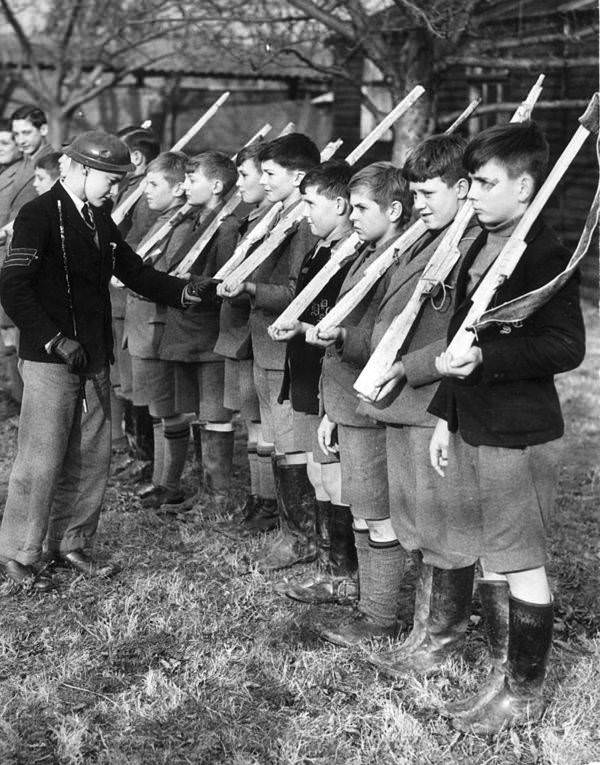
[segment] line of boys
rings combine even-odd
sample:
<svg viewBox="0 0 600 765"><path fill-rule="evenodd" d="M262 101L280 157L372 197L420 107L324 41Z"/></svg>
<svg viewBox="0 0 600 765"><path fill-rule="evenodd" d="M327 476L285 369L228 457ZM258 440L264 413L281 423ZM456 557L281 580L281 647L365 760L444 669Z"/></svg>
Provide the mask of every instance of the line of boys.
<svg viewBox="0 0 600 765"><path fill-rule="evenodd" d="M278 495L281 532L260 564L271 569L324 558L335 575L291 584L287 594L309 602L349 602L349 575L358 563L359 598L352 620L319 626L322 637L345 646L399 634L399 590L406 564L406 551L418 551L420 559L413 628L405 642L370 658L384 673L398 678L411 671L430 672L461 649L469 617L475 564L479 558L485 573L479 587L495 667L490 682L476 698L447 708L458 728L489 733L504 724L538 718L543 709L541 691L551 639L552 607L545 572L544 526L556 483L556 441L563 432L552 375L578 365L584 353L583 330L574 279L523 326L486 329L466 359L452 360L443 355L450 320L492 262L534 194L547 163L547 145L534 124L487 129L466 148L460 138L437 135L416 148L401 171L386 163L372 165L352 176L338 162L318 168L318 150L305 136L285 136L237 158L263 185L267 202L283 202L283 216L305 198L310 220L295 226L285 243L244 283L217 289L226 302L220 307L209 280L233 252L239 225L229 218L191 271L206 277L205 301L184 316L189 327L175 325L169 340L169 310L148 306L151 355L140 355L138 382L166 437L156 452L151 498L179 500L179 480L188 436L186 414L193 411L205 423L202 459L215 489L226 489L231 470L232 410L243 397L258 452L249 444L252 483L242 533L271 528L275 522L273 500ZM393 317L404 307L422 270L469 193L482 231L474 220L461 241L462 258L453 275L426 306L392 373L403 381L399 392L380 409L358 403L351 385ZM235 181L235 167L220 153L207 152L188 161L166 153L151 169L165 192L147 191L148 205L163 215L175 210L184 192L197 213L174 229L169 245L159 256L164 271L176 265L218 211ZM332 332L318 334L310 327L359 279L364 270L401 232L409 219L413 203L429 232L395 264L343 323ZM327 259L333 244L348 233L351 224L365 243L302 316L274 341L266 329ZM567 255L541 221L532 231L522 265L502 289L503 300L547 282L566 263ZM246 351L232 350L229 365L213 352L223 333L229 300L241 310L238 337L246 341ZM259 407L251 401L245 311L254 355L253 376ZM171 453L165 446L172 418L182 441ZM251 226L267 207L262 198L246 196L257 208L243 225ZM316 428L317 384L323 418ZM303 337L320 351L307 355ZM350 511L353 518L354 552L349 531ZM160 391L169 405L160 410ZM244 175L237 183L244 195Z"/></svg>
<svg viewBox="0 0 600 765"><path fill-rule="evenodd" d="M559 441L563 426L552 375L576 367L584 355L584 335L575 279L522 325L493 327L483 332L464 359L448 359L443 352L469 298L530 202L545 172L548 151L545 139L533 122L491 128L469 144L454 136L433 136L412 152L402 172L387 163L377 163L354 174L344 193L339 186L343 169L334 162L319 169L305 169L311 157L287 159L279 150L297 138L279 139L258 152L268 199L293 205L301 192L308 206L311 231L320 238L302 255L298 225L282 254L267 261L248 282L218 288L225 299L249 294L251 338L268 366L254 362L263 424L276 417L281 430L266 430L275 443L275 474L280 486L281 533L261 563L267 568L281 568L331 553L331 508L352 510L360 592L356 612L349 621L320 625L320 635L340 645L355 645L374 637L397 636L400 587L406 564L406 551L417 551L420 560L413 628L406 641L369 658L384 674L397 678L411 672L430 673L461 651L469 619L476 562L484 572L478 583L494 670L489 681L476 697L449 705L446 711L459 729L482 733L540 717L543 710L542 688L551 643L553 606L545 572L545 533L556 487ZM392 374L403 381L398 393L381 408L358 404L351 385L394 316L404 308L422 271L468 194L477 213L460 242L461 259L452 275L425 306ZM336 294L344 295L408 222L413 202L428 231L335 330L319 334L311 327L335 300ZM366 244L302 315L276 338L288 342L284 358L268 345L264 331L328 257L326 251L347 232L350 222ZM541 219L531 231L520 267L501 289L498 300L509 299L550 280L566 263L568 255ZM292 583L286 593L309 602L347 602L347 593L336 576ZM326 457L339 454L339 471L314 458L315 384L319 377L322 419L317 440ZM304 463L320 503L311 503L302 481ZM323 358L307 354L301 338L326 350ZM280 401L291 400L292 412L273 399L281 382ZM345 574L353 571L350 552L341 566ZM444 478L450 440L453 463Z"/></svg>

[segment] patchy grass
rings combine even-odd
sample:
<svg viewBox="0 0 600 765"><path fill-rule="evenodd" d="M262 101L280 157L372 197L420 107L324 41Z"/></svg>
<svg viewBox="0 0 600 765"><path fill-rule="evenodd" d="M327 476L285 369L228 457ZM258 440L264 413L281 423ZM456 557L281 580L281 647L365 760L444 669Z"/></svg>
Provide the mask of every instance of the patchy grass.
<svg viewBox="0 0 600 765"><path fill-rule="evenodd" d="M97 543L98 557L117 559L124 571L110 581L96 582L61 571L59 589L45 596L18 591L5 582L0 585L0 765L39 763L166 764L186 763L368 765L394 763L548 763L552 765L582 765L600 761L600 638L598 502L600 491L600 439L598 375L600 352L597 315L588 308L589 352L583 368L560 378L560 389L568 425L560 493L551 541L553 560L551 568L557 603L556 640L548 686L549 705L542 724L486 739L459 734L435 711L442 702L476 686L487 672L477 614L473 617L466 661L449 665L444 673L426 680L410 678L400 685L380 679L364 660L362 652L337 649L318 640L310 630L314 620L337 609L306 607L274 595L272 585L284 575L263 576L251 564L265 541L234 542L215 530L213 522L226 516L208 502L180 519L165 519L155 512L141 510L129 491L116 482L109 488ZM15 443L15 412L4 395L0 401L0 490L5 486ZM241 438L237 450L236 497L241 500L245 476ZM410 586L403 605L410 619Z"/></svg>

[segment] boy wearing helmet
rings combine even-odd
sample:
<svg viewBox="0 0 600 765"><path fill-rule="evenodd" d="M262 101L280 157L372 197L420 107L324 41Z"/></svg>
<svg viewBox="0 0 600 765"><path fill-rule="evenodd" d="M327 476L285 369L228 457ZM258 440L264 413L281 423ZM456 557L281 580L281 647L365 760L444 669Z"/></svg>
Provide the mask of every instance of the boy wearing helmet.
<svg viewBox="0 0 600 765"><path fill-rule="evenodd" d="M19 355L24 384L17 455L12 470L0 536L0 560L9 579L44 592L52 587L51 576L38 566L45 552L46 557L90 575L107 575L115 571L111 566L98 567L86 553L95 533L107 478L110 458L110 407L108 366L113 358L108 285L113 274L130 288L154 301L180 307L197 300L192 285L146 266L122 238L104 207L113 186L130 167L128 148L116 137L101 131L91 131L78 137L65 152L72 159L64 180L22 208L17 217L11 246L0 275L0 300L20 331Z"/></svg>

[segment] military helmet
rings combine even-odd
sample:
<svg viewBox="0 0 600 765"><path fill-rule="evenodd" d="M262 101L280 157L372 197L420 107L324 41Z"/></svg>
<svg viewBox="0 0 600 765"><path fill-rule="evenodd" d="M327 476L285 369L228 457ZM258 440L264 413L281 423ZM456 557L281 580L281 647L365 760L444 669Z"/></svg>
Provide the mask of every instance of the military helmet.
<svg viewBox="0 0 600 765"><path fill-rule="evenodd" d="M98 130L84 132L76 138L65 148L64 154L82 165L107 172L122 173L131 172L134 168L131 162L129 150L123 141L114 135Z"/></svg>

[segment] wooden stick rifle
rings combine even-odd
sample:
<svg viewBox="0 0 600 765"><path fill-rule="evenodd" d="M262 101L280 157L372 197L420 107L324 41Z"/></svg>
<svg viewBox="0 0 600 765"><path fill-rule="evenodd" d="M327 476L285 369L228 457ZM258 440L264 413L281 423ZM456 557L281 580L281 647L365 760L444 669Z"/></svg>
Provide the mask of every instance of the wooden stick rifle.
<svg viewBox="0 0 600 765"><path fill-rule="evenodd" d="M468 199L461 207L423 271L414 291L406 306L391 323L355 383L354 388L361 399L371 402L376 402L386 398L398 383L398 379L390 380L381 387L376 383L392 366L421 311L422 306L438 286L444 282L460 258L459 244L473 216L473 205ZM530 92L511 118L511 122L520 122L529 119L534 106L541 94L544 75L540 75Z"/></svg>
<svg viewBox="0 0 600 765"><path fill-rule="evenodd" d="M234 287L247 279L254 270L272 254L288 236L293 226L305 216L303 206L298 205L278 223L269 235L268 239L264 242L246 259L233 271L229 271L224 283L225 291L230 287ZM423 87L418 85L404 98L346 158L346 162L352 165L415 103L425 91Z"/></svg>
<svg viewBox="0 0 600 765"><path fill-rule="evenodd" d="M454 358L462 356L470 349L476 337L476 325L486 310L499 287L510 277L527 247L525 237L563 176L590 134L598 132L600 103L599 94L595 92L585 112L579 119L580 125L516 226L504 247L478 286L471 298L472 305L466 317L447 348L447 354Z"/></svg>
<svg viewBox="0 0 600 765"><path fill-rule="evenodd" d="M188 215L193 208L193 206L186 202L183 206L178 209L155 233L140 245L137 251L140 256L152 262L157 255L160 254L160 249L156 253L156 249L163 239L168 236L173 229ZM269 133L272 128L271 124L267 123L258 131L244 144L244 148L263 138ZM236 161L237 153L232 157L232 161ZM240 200L236 198L236 207Z"/></svg>
<svg viewBox="0 0 600 765"><path fill-rule="evenodd" d="M227 280L239 268L250 260L247 256L253 246L266 237L274 220L283 211L283 206L280 201L271 206L268 211L238 245L232 256L217 272L214 277L215 280ZM293 208L288 216L284 216L280 222L273 230L269 236L269 243L278 230L284 229L287 236L297 208ZM332 157L343 143L340 138L327 144L322 151L320 157L322 162ZM252 254L252 263L255 259L254 256L258 253L263 254L266 243L262 243ZM269 252L273 251L275 246ZM266 259L265 255L262 260ZM249 273L253 271L255 267Z"/></svg>
<svg viewBox="0 0 600 765"><path fill-rule="evenodd" d="M364 271L361 280L341 298L319 323L315 325L317 332L327 332L338 326L364 298L372 288L405 251L411 247L428 232L423 220L418 220L405 231L372 262ZM471 102L459 118L444 132L447 134L455 130L466 119L471 115L479 102L477 98L476 102Z"/></svg>
<svg viewBox="0 0 600 765"><path fill-rule="evenodd" d="M179 151L186 145L216 113L224 102L228 99L230 92L226 90L217 100L177 142L172 146L171 151ZM119 204L112 214L113 221L118 225L122 222L128 212L141 197L144 189L144 183L142 182Z"/></svg>

